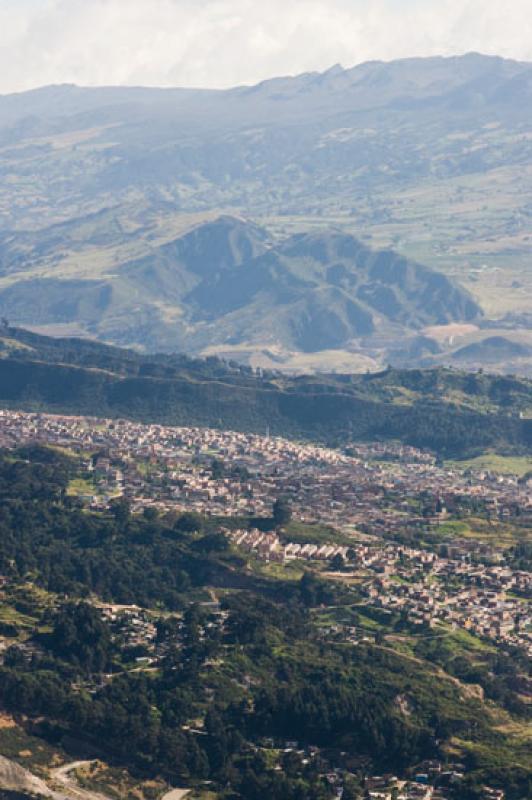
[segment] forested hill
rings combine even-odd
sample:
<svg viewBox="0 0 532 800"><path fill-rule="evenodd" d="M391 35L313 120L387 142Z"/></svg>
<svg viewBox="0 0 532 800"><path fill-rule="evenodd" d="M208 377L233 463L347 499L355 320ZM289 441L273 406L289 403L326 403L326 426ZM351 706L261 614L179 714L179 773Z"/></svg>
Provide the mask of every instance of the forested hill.
<svg viewBox="0 0 532 800"><path fill-rule="evenodd" d="M0 338L0 405L25 409L102 416L119 416L168 424L209 426L302 437L333 443L361 439L398 440L418 446L431 448L443 455L462 456L489 448L524 452L532 447L532 382L521 379L445 370L392 370L366 375L330 375L289 377L271 372L257 375L251 369L216 359L194 360L181 355L145 355L84 340L41 337L19 329L3 328Z"/></svg>

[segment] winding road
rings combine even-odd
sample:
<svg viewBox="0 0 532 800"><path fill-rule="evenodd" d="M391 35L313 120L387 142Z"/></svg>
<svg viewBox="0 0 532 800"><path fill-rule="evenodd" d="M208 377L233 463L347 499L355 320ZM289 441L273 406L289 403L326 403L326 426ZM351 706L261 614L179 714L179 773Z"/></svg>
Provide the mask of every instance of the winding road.
<svg viewBox="0 0 532 800"><path fill-rule="evenodd" d="M112 800L109 796L90 790L80 787L75 777L72 777L71 773L80 768L88 767L95 762L91 761L82 760L68 763L51 771L51 778L54 783L59 785L64 793L72 800ZM159 800L183 800L189 794L190 790L186 789L173 788L168 790Z"/></svg>

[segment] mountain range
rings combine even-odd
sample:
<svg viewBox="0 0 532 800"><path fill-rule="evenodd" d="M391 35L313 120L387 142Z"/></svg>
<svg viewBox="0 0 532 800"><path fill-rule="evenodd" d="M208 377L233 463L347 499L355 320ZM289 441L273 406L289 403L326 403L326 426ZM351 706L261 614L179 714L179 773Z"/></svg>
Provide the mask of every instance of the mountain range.
<svg viewBox="0 0 532 800"><path fill-rule="evenodd" d="M266 81L256 86L221 91L180 89L54 86L0 98L0 312L14 322L34 325L47 332L70 332L151 350L182 349L192 353L221 353L250 363L301 368L377 369L385 363L465 363L477 369L488 351L490 367L530 373L532 277L529 267L532 212L532 64L473 54L458 57L376 62ZM484 338L504 338L506 347L483 347ZM474 345L465 361L458 350Z"/></svg>
<svg viewBox="0 0 532 800"><path fill-rule="evenodd" d="M269 80L257 85L222 91L211 90L54 86L0 98L0 138L4 176L11 173L6 195L18 201L2 208L2 226L52 221L132 199L140 194L147 203L168 203L182 211L230 206L298 213L330 203L357 205L348 197L378 190L379 186L417 183L423 178L456 176L529 161L531 142L526 136L532 112L532 64L473 54L452 58L406 59L389 63L369 62L344 71L339 65L325 72ZM471 141L483 131L482 143Z"/></svg>

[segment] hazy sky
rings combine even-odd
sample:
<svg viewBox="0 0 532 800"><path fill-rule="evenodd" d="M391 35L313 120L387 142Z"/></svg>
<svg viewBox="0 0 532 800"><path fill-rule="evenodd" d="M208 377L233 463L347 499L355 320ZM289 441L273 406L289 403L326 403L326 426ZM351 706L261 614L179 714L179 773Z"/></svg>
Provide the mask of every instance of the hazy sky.
<svg viewBox="0 0 532 800"><path fill-rule="evenodd" d="M370 59L389 59L413 55L450 54L477 51L532 61L532 0L0 0L0 92L11 92L49 83L72 82L84 85L117 84L169 85L222 87L243 83L252 83L271 76L324 69L339 61L346 67Z"/></svg>

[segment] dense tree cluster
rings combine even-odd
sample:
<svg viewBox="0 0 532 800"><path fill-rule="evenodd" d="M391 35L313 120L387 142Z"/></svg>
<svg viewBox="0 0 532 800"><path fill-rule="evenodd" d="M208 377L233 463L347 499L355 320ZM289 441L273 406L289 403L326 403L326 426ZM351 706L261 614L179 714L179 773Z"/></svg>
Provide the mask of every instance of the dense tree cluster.
<svg viewBox="0 0 532 800"><path fill-rule="evenodd" d="M522 541L515 545L507 555L507 561L514 569L521 570L532 571L532 542L526 541Z"/></svg>
<svg viewBox="0 0 532 800"><path fill-rule="evenodd" d="M147 606L161 604L174 609L182 606L183 596L193 585L202 585L210 580L230 583L230 568L240 561L227 550L218 536L203 537L197 541L189 535L201 531L204 522L196 515L183 515L174 523L130 515L126 504L116 503L107 515L81 514L75 503L64 495L76 465L58 454L52 463L31 462L0 455L0 572L21 577L32 574L44 588L63 594L81 596L93 591L103 599L123 603L136 603ZM46 459L51 457L48 449Z"/></svg>
<svg viewBox="0 0 532 800"><path fill-rule="evenodd" d="M48 646L57 656L71 662L84 672L93 673L100 673L108 670L111 662L112 645L110 632L108 626L102 621L101 614L88 603L70 603L63 606L54 620L53 631L48 640Z"/></svg>

